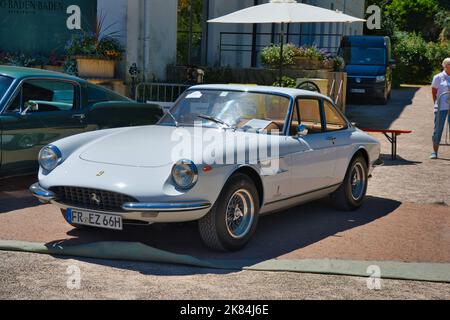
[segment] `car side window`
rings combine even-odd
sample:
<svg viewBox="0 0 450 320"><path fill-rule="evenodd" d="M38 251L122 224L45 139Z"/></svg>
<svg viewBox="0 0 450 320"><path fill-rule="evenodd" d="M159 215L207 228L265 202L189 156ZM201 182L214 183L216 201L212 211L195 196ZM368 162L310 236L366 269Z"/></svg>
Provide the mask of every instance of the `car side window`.
<svg viewBox="0 0 450 320"><path fill-rule="evenodd" d="M343 117L330 102L325 100L324 103L324 110L326 121L326 130L329 131L337 131L345 129L348 127L346 120Z"/></svg>
<svg viewBox="0 0 450 320"><path fill-rule="evenodd" d="M112 101L116 101L114 102L121 101L128 101L128 99L112 92L103 89L92 85L88 85L87 87L88 105L90 107L97 103Z"/></svg>
<svg viewBox="0 0 450 320"><path fill-rule="evenodd" d="M28 80L23 83L19 91L8 108L6 112L19 112L25 110L28 106L32 105L34 106L27 111L29 113L66 111L72 110L75 106L76 100L76 90L74 84L68 82L53 80Z"/></svg>
<svg viewBox="0 0 450 320"><path fill-rule="evenodd" d="M299 111L295 110L293 119L290 130L291 134L296 132L297 128L299 124L306 126L308 130L308 134L314 134L323 132L322 128L321 113L320 101L317 99L311 99L299 98L297 101Z"/></svg>
<svg viewBox="0 0 450 320"><path fill-rule="evenodd" d="M98 88L88 85L87 90L88 102L88 106L91 106L97 103L104 102L108 101L108 99L105 91L101 90Z"/></svg>

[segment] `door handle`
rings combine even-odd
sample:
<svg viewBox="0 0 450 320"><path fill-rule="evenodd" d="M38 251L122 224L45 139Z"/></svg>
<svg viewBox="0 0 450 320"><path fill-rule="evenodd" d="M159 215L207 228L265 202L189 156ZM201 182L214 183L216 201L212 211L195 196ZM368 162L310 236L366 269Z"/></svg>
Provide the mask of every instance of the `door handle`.
<svg viewBox="0 0 450 320"><path fill-rule="evenodd" d="M337 138L332 136L328 136L330 137L327 137L328 142L329 140L334 146L336 143Z"/></svg>
<svg viewBox="0 0 450 320"><path fill-rule="evenodd" d="M86 115L84 114L76 114L71 117L74 119L79 119L80 121L85 119L86 117Z"/></svg>

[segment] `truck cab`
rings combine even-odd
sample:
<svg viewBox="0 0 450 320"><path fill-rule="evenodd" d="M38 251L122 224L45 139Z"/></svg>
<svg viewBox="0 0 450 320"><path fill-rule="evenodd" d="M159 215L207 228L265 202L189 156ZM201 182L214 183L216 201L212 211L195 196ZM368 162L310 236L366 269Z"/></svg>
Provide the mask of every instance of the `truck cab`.
<svg viewBox="0 0 450 320"><path fill-rule="evenodd" d="M392 87L392 71L395 63L391 56L391 42L389 37L377 36L347 36L342 39L340 51L346 63L346 71L348 76L347 95L349 99L361 97L366 99L369 98L375 99L385 105L390 98Z"/></svg>

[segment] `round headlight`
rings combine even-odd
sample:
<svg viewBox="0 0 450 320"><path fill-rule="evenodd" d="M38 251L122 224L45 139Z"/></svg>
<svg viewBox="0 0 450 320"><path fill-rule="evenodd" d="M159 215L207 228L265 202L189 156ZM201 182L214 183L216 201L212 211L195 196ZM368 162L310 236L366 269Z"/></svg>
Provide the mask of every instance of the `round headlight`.
<svg viewBox="0 0 450 320"><path fill-rule="evenodd" d="M192 161L188 160L180 160L173 166L172 173L172 178L177 187L185 190L190 189L194 187L198 180L198 170L196 166Z"/></svg>
<svg viewBox="0 0 450 320"><path fill-rule="evenodd" d="M45 170L50 172L51 171L55 169L60 163L62 159L62 155L60 151L57 147L51 145L45 147L40 151L39 156L39 163L41 167Z"/></svg>

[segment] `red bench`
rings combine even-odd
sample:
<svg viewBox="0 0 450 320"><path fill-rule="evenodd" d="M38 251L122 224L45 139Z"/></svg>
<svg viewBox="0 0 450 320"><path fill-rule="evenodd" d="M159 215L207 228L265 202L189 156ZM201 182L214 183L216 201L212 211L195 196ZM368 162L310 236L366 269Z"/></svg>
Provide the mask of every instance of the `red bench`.
<svg viewBox="0 0 450 320"><path fill-rule="evenodd" d="M373 129L360 129L365 132L370 133L381 133L385 135L391 144L392 146L392 160L397 160L397 137L403 134L410 134L413 132L410 130L403 130Z"/></svg>

